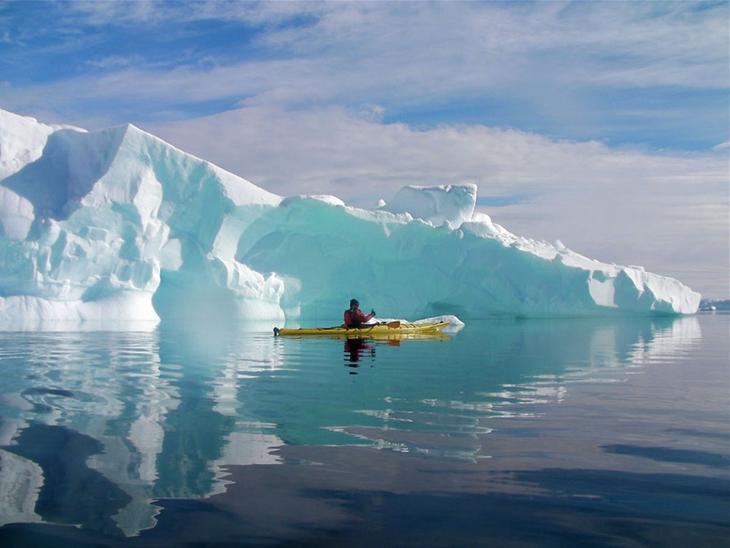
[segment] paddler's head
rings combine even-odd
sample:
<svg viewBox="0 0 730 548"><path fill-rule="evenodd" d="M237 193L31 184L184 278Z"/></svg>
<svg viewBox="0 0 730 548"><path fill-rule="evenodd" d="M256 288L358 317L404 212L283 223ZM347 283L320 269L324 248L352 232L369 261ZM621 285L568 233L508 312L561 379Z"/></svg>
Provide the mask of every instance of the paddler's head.
<svg viewBox="0 0 730 548"><path fill-rule="evenodd" d="M353 298L353 299L350 300L350 309L355 309L359 307L359 303L358 300Z"/></svg>

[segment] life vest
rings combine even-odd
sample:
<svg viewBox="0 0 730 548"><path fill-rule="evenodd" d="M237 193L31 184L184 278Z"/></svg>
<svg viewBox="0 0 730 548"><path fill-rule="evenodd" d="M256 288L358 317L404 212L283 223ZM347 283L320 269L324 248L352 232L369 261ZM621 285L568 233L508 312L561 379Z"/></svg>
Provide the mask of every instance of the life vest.
<svg viewBox="0 0 730 548"><path fill-rule="evenodd" d="M347 327L360 327L362 324L362 319L358 317L358 315L353 313L352 309L347 309L344 313L344 322ZM362 316L362 313L359 314Z"/></svg>

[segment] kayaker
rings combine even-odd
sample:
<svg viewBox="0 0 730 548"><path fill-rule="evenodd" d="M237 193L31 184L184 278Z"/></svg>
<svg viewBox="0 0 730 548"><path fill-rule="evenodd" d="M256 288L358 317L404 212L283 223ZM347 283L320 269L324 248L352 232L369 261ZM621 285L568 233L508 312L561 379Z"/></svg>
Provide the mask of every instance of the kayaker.
<svg viewBox="0 0 730 548"><path fill-rule="evenodd" d="M375 311L371 309L370 313L366 316L359 308L359 302L354 298L350 300L350 308L344 312L344 323L347 328L357 328L371 319L375 316Z"/></svg>

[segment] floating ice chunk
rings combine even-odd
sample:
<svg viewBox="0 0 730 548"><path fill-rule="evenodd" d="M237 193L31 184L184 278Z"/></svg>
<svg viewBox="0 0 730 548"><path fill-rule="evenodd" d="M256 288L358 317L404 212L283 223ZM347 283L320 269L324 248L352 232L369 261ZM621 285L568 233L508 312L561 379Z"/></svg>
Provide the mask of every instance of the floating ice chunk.
<svg viewBox="0 0 730 548"><path fill-rule="evenodd" d="M448 322L449 326L441 331L448 333L455 333L461 330L466 325L457 316L451 315L442 315L422 319L414 321L415 324Z"/></svg>

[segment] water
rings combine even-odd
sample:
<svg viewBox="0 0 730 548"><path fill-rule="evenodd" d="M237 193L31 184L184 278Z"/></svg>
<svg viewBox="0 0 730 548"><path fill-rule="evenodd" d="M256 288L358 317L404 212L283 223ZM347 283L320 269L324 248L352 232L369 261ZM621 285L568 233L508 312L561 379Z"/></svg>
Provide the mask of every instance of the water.
<svg viewBox="0 0 730 548"><path fill-rule="evenodd" d="M146 332L0 332L0 546L230 544L497 546L554 545L726 545L730 532L730 469L728 339L729 315L701 315L676 319L475 321L449 340L370 341L358 346L338 339L285 339L244 326L199 330L165 326Z"/></svg>

